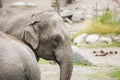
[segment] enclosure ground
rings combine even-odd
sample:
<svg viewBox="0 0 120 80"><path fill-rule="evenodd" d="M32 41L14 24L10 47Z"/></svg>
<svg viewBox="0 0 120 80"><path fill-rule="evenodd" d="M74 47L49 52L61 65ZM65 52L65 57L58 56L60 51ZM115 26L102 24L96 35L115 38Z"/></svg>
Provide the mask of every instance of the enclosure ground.
<svg viewBox="0 0 120 80"><path fill-rule="evenodd" d="M99 64L99 66L86 66L74 65L73 73L72 75L72 79L70 80L119 80L114 78L113 78L106 74L108 73L115 69L116 64L120 65L120 48L105 48L102 50L107 50L109 51L115 49L115 50L117 49L119 53L116 55L109 55L105 57L95 57L92 53L93 50L100 50L101 48L99 49L81 49L81 53L85 53L83 54L88 56L85 56L92 61L96 62L96 64L99 63L113 63L113 65L111 66L109 65ZM20 13L26 14L33 13L46 10L53 9L51 6L51 0L21 0L27 2L32 2L37 4L37 7L31 7L33 8L27 7L11 7L12 3L16 1L22 1L20 0L3 0L3 9L0 9L0 16L5 16L9 16L9 14L12 14L12 16L17 15ZM55 65L47 64L40 64L41 73L41 77L42 79L40 80L59 80L59 66ZM91 23L91 20L87 20L85 21L80 23L76 23L72 25L71 25L67 23L66 24L68 28L68 30L72 33L79 31L79 30L84 28L89 24ZM82 2L80 4L85 1L87 1L87 3L90 4L87 0L82 0ZM91 1L93 1L93 0L88 0ZM75 6L73 5L72 5L73 7ZM85 5L87 4L82 4ZM94 1L97 1L95 0L94 0ZM101 0L100 2L102 2ZM77 4L79 4L78 2ZM10 17L6 17L8 18Z"/></svg>
<svg viewBox="0 0 120 80"><path fill-rule="evenodd" d="M80 66L74 65L73 73L72 76L71 80L119 80L114 78L113 78L108 75L111 71L115 69L115 67L109 66L103 66L105 67L101 66L103 67L89 66ZM60 74L59 70L59 66L55 65L47 64L40 64L41 72L41 77L42 79L40 80L49 80L47 79L52 80L59 80L59 72Z"/></svg>

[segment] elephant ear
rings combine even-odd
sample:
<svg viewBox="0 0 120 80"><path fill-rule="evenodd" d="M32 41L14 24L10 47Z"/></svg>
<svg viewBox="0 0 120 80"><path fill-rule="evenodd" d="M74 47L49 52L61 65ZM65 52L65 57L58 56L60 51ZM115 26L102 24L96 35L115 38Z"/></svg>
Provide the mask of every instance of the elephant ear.
<svg viewBox="0 0 120 80"><path fill-rule="evenodd" d="M23 40L29 44L35 49L38 47L39 41L39 33L35 30L33 26L30 26L26 27L23 33L21 39L22 37L22 41Z"/></svg>

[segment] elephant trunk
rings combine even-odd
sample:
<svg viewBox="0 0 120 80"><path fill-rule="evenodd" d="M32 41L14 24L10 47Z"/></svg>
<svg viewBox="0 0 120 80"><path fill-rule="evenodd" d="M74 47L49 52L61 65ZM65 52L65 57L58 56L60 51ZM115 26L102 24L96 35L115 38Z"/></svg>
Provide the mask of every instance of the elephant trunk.
<svg viewBox="0 0 120 80"><path fill-rule="evenodd" d="M70 80L72 74L73 66L73 56L71 46L67 44L68 45L63 44L66 46L59 48L58 54L57 52L56 56L57 60L60 67L60 80ZM58 55L58 56L57 57L57 55Z"/></svg>

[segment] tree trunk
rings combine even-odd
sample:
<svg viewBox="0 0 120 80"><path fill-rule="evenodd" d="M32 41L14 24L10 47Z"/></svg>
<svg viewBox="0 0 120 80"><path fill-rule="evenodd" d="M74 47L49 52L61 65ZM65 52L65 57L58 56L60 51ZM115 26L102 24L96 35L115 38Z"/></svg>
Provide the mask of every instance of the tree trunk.
<svg viewBox="0 0 120 80"><path fill-rule="evenodd" d="M60 2L62 6L67 6L65 5L70 4L74 1L72 0L60 0Z"/></svg>
<svg viewBox="0 0 120 80"><path fill-rule="evenodd" d="M67 2L67 4L71 4L72 2L72 0L66 0Z"/></svg>
<svg viewBox="0 0 120 80"><path fill-rule="evenodd" d="M0 0L0 8L2 8L2 1Z"/></svg>

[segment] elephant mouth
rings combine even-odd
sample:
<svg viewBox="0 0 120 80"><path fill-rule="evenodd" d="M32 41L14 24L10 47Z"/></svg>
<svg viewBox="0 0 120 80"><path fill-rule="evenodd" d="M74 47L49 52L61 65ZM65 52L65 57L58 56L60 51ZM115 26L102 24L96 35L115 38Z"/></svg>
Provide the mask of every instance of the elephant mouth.
<svg viewBox="0 0 120 80"><path fill-rule="evenodd" d="M55 51L53 49L50 53L44 52L43 52L39 54L40 58L42 58L46 60L56 60L55 53Z"/></svg>

